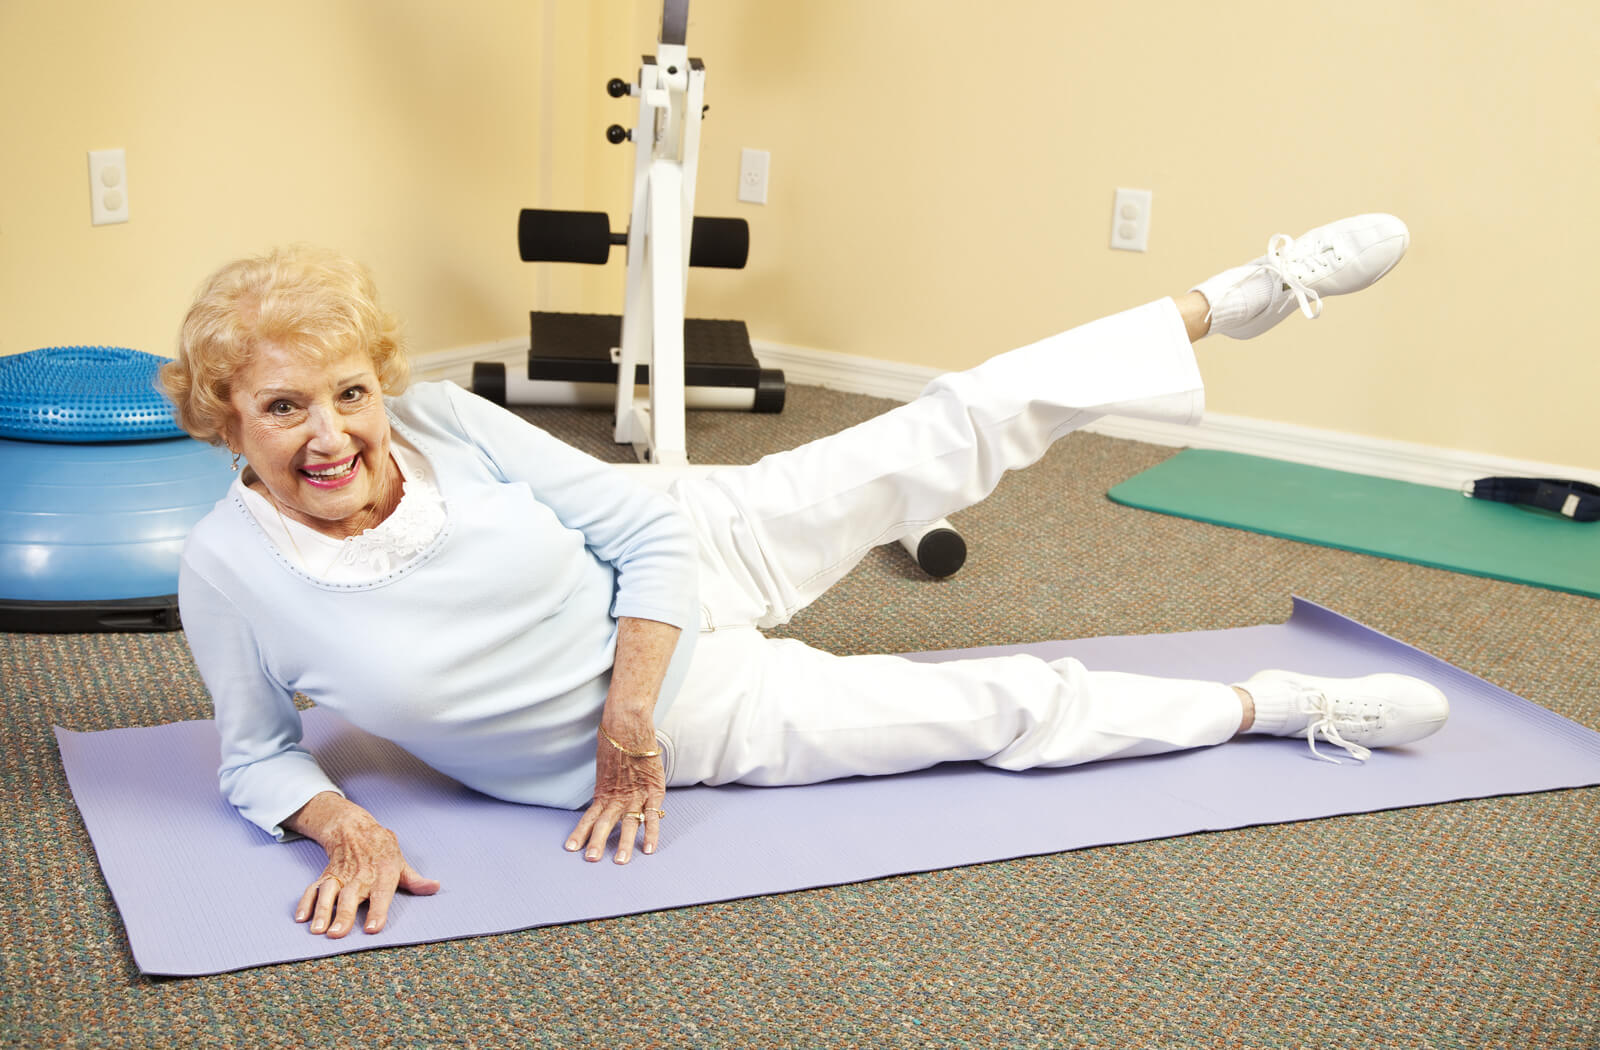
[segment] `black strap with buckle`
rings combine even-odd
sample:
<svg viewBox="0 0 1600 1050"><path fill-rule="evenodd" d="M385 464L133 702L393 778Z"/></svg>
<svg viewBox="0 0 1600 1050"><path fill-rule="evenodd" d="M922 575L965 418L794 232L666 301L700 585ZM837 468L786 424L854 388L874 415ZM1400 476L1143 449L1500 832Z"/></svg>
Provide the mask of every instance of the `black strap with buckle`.
<svg viewBox="0 0 1600 1050"><path fill-rule="evenodd" d="M1600 486L1571 480L1505 477L1489 477L1467 482L1461 491L1468 497L1529 506L1553 512L1579 522L1600 521Z"/></svg>

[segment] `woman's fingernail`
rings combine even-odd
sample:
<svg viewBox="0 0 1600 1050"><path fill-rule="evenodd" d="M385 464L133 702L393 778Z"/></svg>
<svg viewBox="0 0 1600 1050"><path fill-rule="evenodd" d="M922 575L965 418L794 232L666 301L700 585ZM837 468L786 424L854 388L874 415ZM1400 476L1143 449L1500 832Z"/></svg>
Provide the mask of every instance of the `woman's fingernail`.
<svg viewBox="0 0 1600 1050"><path fill-rule="evenodd" d="M307 912L304 910L300 910L295 913L295 922L302 922L306 920L307 916Z"/></svg>
<svg viewBox="0 0 1600 1050"><path fill-rule="evenodd" d="M651 844L646 844L642 847L644 854L653 854L655 847Z"/></svg>
<svg viewBox="0 0 1600 1050"><path fill-rule="evenodd" d="M579 842L575 840L569 840L565 845L566 851L574 852L578 850L580 846Z"/></svg>
<svg viewBox="0 0 1600 1050"><path fill-rule="evenodd" d="M591 860L598 860L600 856L599 851L591 848L586 855L586 859Z"/></svg>
<svg viewBox="0 0 1600 1050"><path fill-rule="evenodd" d="M366 931L369 933L377 933L379 928L376 922L369 921L366 926Z"/></svg>

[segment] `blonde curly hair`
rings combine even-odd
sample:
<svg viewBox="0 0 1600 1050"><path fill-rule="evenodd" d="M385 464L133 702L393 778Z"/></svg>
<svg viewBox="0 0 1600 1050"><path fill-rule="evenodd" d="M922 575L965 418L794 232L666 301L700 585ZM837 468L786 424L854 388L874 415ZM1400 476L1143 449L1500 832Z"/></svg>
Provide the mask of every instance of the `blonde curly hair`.
<svg viewBox="0 0 1600 1050"><path fill-rule="evenodd" d="M369 355L385 395L399 395L409 383L410 370L396 318L378 305L376 285L364 266L336 252L307 246L292 246L227 264L208 279L187 314L180 333L177 358L160 370L161 387L174 405L178 423L191 437L214 444L223 444L234 412L230 402L232 377L240 371L258 347L269 344L320 361L335 360L359 349Z"/></svg>

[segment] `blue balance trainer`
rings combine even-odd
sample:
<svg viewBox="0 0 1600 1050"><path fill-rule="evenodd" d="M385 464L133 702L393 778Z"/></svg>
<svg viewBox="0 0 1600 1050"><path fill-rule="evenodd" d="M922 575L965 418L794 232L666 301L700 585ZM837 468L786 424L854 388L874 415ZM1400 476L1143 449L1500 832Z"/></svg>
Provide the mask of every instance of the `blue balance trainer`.
<svg viewBox="0 0 1600 1050"><path fill-rule="evenodd" d="M21 632L161 631L180 627L176 595L179 558L188 530L227 492L232 476L226 451L191 439L176 425L171 406L157 388L157 371L166 359L130 349L74 346L42 349L0 358L0 631Z"/></svg>

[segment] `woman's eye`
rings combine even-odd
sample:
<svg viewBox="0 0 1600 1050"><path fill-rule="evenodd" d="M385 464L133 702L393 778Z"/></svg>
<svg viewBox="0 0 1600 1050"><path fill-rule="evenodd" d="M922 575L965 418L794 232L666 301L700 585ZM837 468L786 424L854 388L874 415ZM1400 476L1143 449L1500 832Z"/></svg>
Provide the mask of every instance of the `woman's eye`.
<svg viewBox="0 0 1600 1050"><path fill-rule="evenodd" d="M271 415L286 415L293 411L294 407L291 403L284 400L277 400L270 404L268 410Z"/></svg>
<svg viewBox="0 0 1600 1050"><path fill-rule="evenodd" d="M352 402L360 400L366 393L365 388L359 386L355 386L344 391L342 395L342 399L347 402Z"/></svg>

